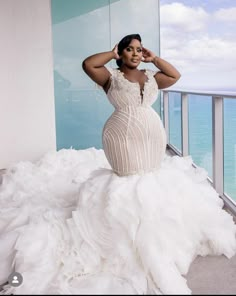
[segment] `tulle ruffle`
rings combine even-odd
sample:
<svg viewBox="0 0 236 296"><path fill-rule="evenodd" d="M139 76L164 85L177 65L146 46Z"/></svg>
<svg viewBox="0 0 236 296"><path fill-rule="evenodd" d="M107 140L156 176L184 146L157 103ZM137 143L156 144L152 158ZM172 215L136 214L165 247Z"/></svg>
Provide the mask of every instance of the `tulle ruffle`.
<svg viewBox="0 0 236 296"><path fill-rule="evenodd" d="M22 285L16 288L6 284L1 294L149 294L191 294L185 278L191 263L197 256L216 255L223 254L229 258L236 253L236 228L232 216L222 209L223 202L207 180L207 172L201 168L193 169L191 156L182 158L178 156L171 157L166 154L159 170L144 174L119 177L111 170L102 150L92 148L84 150L64 150L49 153L37 163L21 162L9 169L3 179L0 194L0 231L1 237L0 260L0 283L5 283L10 273L14 270L21 273L24 279Z"/></svg>

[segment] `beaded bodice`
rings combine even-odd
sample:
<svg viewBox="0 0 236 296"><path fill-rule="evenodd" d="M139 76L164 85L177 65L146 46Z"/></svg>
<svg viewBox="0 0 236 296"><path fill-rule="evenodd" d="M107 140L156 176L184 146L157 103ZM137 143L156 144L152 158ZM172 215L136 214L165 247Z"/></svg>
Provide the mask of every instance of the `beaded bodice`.
<svg viewBox="0 0 236 296"><path fill-rule="evenodd" d="M111 84L107 94L109 101L116 108L105 124L103 130L103 146L105 154L114 172L121 176L133 174L139 174L158 169L165 154L166 141L166 137L162 122L159 116L151 106L156 101L158 92L158 86L154 76L154 72L150 70L144 70L147 77L142 89L139 82L132 82L127 79L122 72L117 69L108 69L111 73Z"/></svg>
<svg viewBox="0 0 236 296"><path fill-rule="evenodd" d="M138 82L132 82L128 80L128 79L124 77L124 73L117 69L109 69L112 75L111 78L111 84L107 94L107 96L112 105L117 109L125 109L128 107L143 107L150 106L156 101L157 97L158 86L154 77L155 72L151 70L145 70L144 74L148 77L144 85L142 90Z"/></svg>

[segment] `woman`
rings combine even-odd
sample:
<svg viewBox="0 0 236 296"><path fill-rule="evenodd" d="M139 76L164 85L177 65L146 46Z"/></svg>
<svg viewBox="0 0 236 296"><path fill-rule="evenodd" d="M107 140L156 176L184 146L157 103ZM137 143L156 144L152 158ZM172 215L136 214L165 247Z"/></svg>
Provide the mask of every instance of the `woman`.
<svg viewBox="0 0 236 296"><path fill-rule="evenodd" d="M140 35L135 34L124 37L120 42L112 51L96 54L86 59L83 63L83 67L86 73L98 84L103 87L110 101L114 106L116 110L107 122L103 131L103 145L106 156L114 172L121 176L153 170L158 168L165 154L166 140L165 132L161 121L159 117L150 105L156 100L158 88L166 88L173 84L180 78L180 74L172 65L158 57L149 50L142 46ZM157 67L157 71L143 70L136 69L142 61L147 63L151 62ZM116 58L119 69L108 70L104 65L114 58Z"/></svg>
<svg viewBox="0 0 236 296"><path fill-rule="evenodd" d="M151 108L151 104L156 100L158 88L165 88L176 82L180 76L179 72L171 65L142 46L140 35L125 36L112 51L89 56L83 63L83 67L87 74L104 89L115 110L104 126L103 135L104 152L93 149L82 151L60 151L55 155L45 157L36 167L28 163L21 164L8 173L4 180L0 200L1 265L0 270L0 277L2 284L13 269L23 275L23 283L18 287L13 287L9 284L4 286L4 293L9 294L97 294L191 294L184 277L187 273L191 262L199 255L218 255L223 254L229 258L236 253L236 226L231 215L222 210L223 203L216 191L208 184L206 170L199 168L194 170L191 157L165 156L166 136L162 123L157 113ZM136 69L141 61L156 64L157 71ZM115 57L119 69L110 69L104 65ZM25 176L21 181L17 176ZM56 170L61 175L55 175Z"/></svg>

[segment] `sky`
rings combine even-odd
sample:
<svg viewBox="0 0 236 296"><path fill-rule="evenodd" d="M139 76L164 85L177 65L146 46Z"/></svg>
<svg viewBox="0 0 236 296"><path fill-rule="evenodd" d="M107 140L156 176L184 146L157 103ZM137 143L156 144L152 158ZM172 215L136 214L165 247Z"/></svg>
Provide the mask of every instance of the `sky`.
<svg viewBox="0 0 236 296"><path fill-rule="evenodd" d="M171 0L160 0L160 20L161 30L160 35L161 53L161 57L174 65L181 73L181 79L175 84L174 88L189 89L219 90L236 91L236 0L179 0L175 1Z"/></svg>

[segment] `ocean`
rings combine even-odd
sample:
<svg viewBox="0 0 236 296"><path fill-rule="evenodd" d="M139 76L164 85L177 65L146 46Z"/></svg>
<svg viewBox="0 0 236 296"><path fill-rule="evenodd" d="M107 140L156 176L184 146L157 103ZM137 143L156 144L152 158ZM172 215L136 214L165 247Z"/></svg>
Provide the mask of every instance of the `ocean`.
<svg viewBox="0 0 236 296"><path fill-rule="evenodd" d="M208 171L208 175L212 180L212 100L211 96L193 95L189 95L188 100L189 122L189 153L192 157L195 164L204 168ZM236 202L236 92L235 94L235 99L231 98L224 98L223 113L223 121L224 143L223 149L224 159L224 192L228 195ZM170 93L169 101L170 107L169 117L170 131L170 142L181 152L181 111L180 107L181 105L180 94L176 93ZM222 91L221 93L225 94L227 93Z"/></svg>

